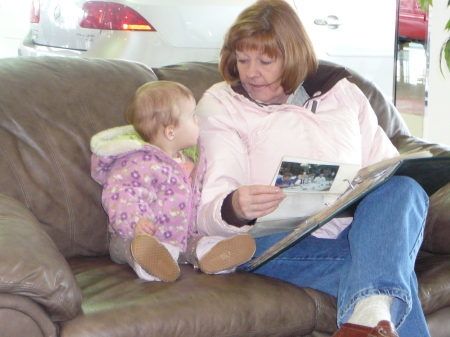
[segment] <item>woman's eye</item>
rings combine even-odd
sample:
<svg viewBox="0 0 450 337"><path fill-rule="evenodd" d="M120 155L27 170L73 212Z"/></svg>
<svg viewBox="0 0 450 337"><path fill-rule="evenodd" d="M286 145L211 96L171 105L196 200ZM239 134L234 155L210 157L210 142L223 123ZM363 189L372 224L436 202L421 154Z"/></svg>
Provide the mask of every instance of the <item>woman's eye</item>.
<svg viewBox="0 0 450 337"><path fill-rule="evenodd" d="M273 61L272 60L266 61L261 60L261 63L264 65L268 65L272 63Z"/></svg>

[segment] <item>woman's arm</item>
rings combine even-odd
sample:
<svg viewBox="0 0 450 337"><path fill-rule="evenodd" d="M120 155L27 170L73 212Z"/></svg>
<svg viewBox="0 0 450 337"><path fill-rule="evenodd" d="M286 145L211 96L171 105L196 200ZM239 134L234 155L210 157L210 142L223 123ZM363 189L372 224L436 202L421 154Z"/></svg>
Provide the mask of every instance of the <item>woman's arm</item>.
<svg viewBox="0 0 450 337"><path fill-rule="evenodd" d="M279 204L285 197L285 195L281 188L273 186L257 185L251 186L242 186L232 193L232 206L234 211L239 218L249 220L258 218L271 213L277 208Z"/></svg>
<svg viewBox="0 0 450 337"><path fill-rule="evenodd" d="M358 105L358 118L360 126L362 153L362 166L364 167L381 161L385 159L397 156L398 152L382 128L378 125L378 121L375 113L366 97L357 86L346 81L352 94L348 96L353 98L353 102Z"/></svg>
<svg viewBox="0 0 450 337"><path fill-rule="evenodd" d="M234 192L231 197L232 209L238 218L250 220L272 212L285 196L279 187L257 185L251 187L248 151L247 152L245 123L240 123L236 111L232 111L232 102L228 108L211 95L207 94L201 100L197 107L197 114L202 119L201 136L208 167L203 186L202 199L198 217L198 227L200 232L209 235L223 235L227 236L235 233L248 231L251 224L239 226L227 223L222 216L222 208L224 200L230 193Z"/></svg>

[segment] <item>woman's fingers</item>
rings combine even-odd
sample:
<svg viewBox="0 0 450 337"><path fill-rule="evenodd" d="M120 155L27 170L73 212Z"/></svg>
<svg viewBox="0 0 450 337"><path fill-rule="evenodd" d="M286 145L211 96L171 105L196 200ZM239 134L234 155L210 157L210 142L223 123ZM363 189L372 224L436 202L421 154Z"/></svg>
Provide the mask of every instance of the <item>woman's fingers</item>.
<svg viewBox="0 0 450 337"><path fill-rule="evenodd" d="M274 211L285 197L284 192L279 187L259 185L255 185L251 186L243 186L234 192L232 201L235 212L241 218L250 220L256 218L266 215Z"/></svg>

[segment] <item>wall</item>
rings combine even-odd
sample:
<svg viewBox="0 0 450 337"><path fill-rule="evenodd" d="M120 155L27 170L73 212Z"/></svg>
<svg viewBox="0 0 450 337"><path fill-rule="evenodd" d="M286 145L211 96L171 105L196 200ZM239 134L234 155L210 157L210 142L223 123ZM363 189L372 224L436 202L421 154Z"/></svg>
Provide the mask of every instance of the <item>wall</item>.
<svg viewBox="0 0 450 337"><path fill-rule="evenodd" d="M450 31L444 31L445 26L450 17L450 7L447 8L448 0L433 0L433 6L430 11L429 32L430 47L429 52L428 100L428 104L423 121L423 138L432 142L444 144L450 147L450 73L444 63L442 63L444 74L441 73L439 61L441 47L443 43L450 35Z"/></svg>
<svg viewBox="0 0 450 337"><path fill-rule="evenodd" d="M17 55L18 46L29 31L29 20L31 1L29 0L0 0L0 57L12 57Z"/></svg>

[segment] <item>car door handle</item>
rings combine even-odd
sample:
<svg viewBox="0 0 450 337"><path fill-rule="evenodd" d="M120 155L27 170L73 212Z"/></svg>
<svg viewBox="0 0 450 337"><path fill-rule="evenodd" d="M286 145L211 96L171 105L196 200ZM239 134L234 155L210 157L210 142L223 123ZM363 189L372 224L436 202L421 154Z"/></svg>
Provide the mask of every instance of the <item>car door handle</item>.
<svg viewBox="0 0 450 337"><path fill-rule="evenodd" d="M334 15L330 15L325 19L318 19L314 20L314 24L323 26L327 26L330 29L338 29L339 27L342 23L340 22L338 17Z"/></svg>

